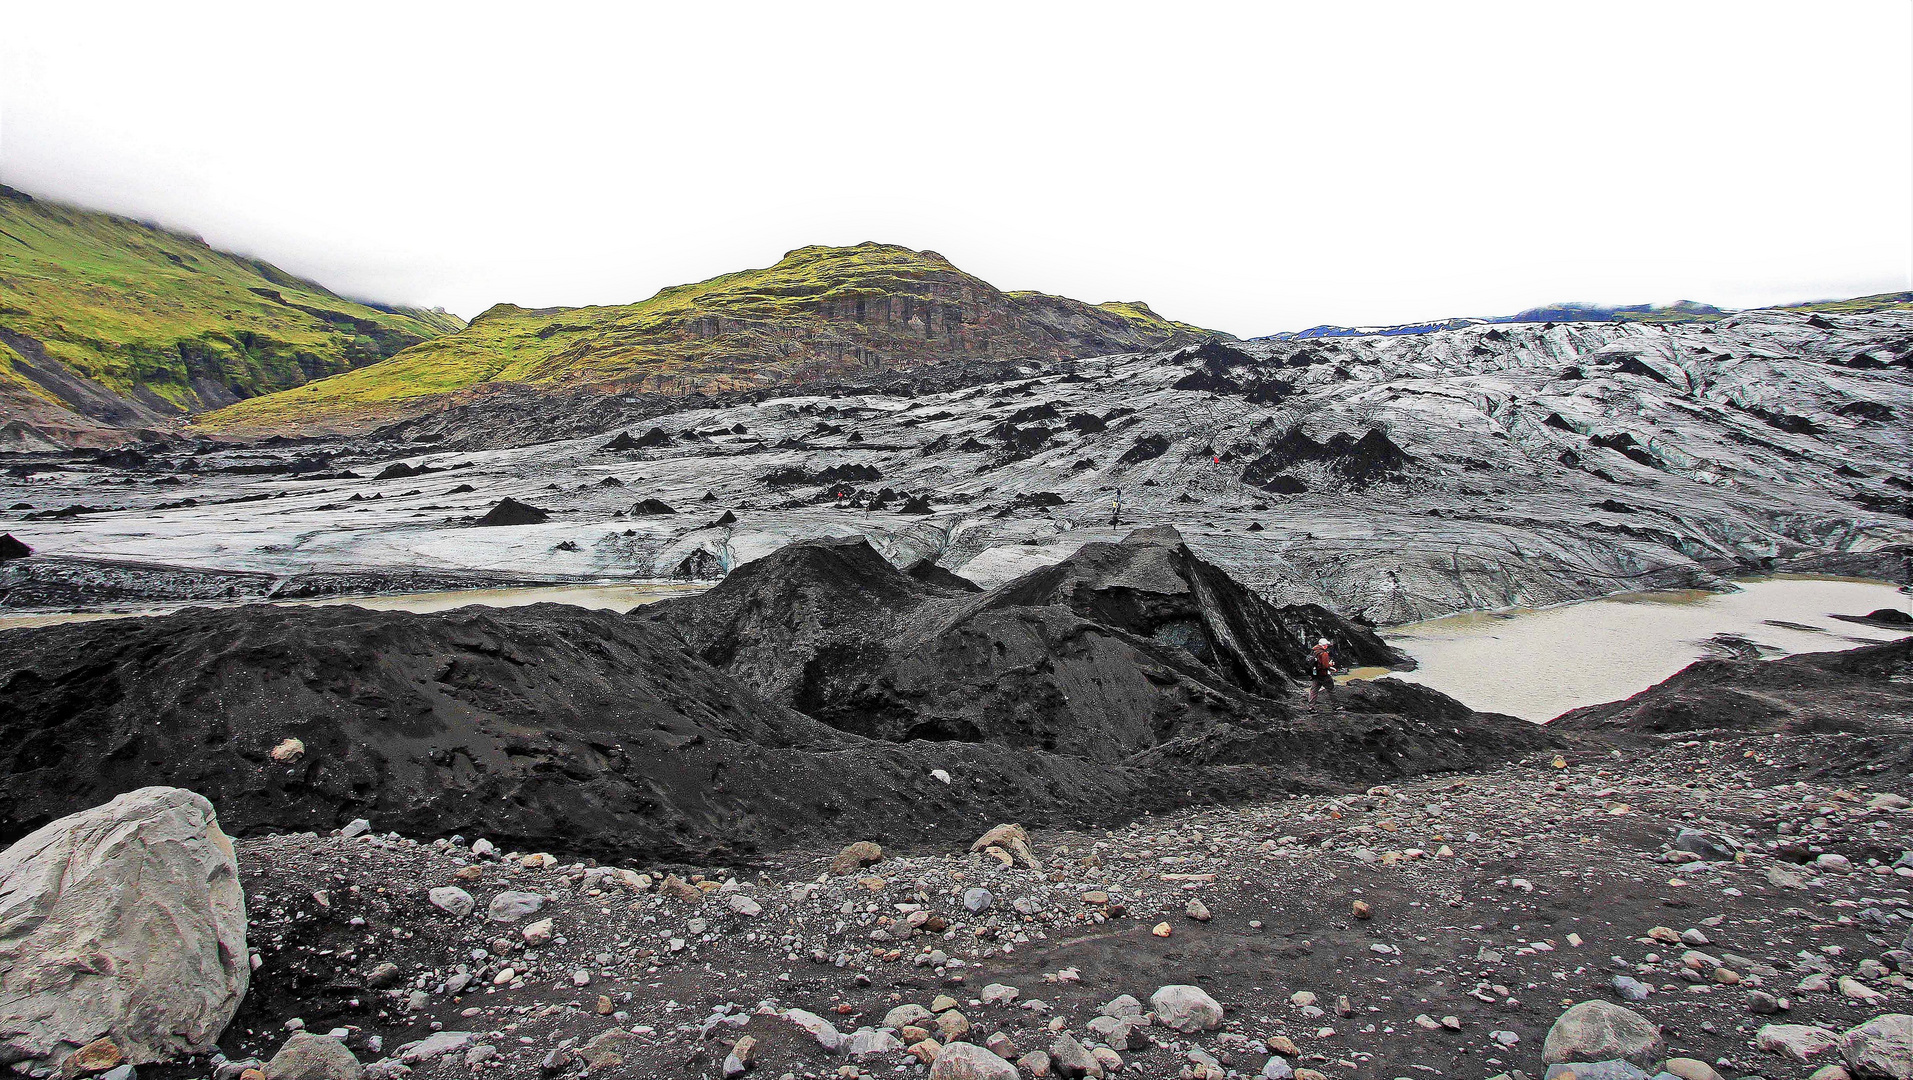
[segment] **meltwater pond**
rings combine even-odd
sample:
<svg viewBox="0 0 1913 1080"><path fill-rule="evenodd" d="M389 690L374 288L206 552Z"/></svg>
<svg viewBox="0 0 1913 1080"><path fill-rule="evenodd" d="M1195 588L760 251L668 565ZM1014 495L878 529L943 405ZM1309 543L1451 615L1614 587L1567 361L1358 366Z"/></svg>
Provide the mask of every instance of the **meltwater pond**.
<svg viewBox="0 0 1913 1080"><path fill-rule="evenodd" d="M1476 710L1506 713L1541 723L1577 707L1627 698L1670 676L1695 660L1723 653L1710 639L1726 635L1755 643L1768 656L1841 649L1903 637L1903 633L1829 618L1831 614L1863 615L1879 608L1907 609L1909 598L1890 584L1856 579L1788 575L1740 581L1738 590L1722 593L1691 590L1634 593L1547 608L1465 613L1393 628L1384 636L1419 662L1418 670L1394 675L1447 693ZM1379 669L1359 669L1355 678L1383 675Z"/></svg>
<svg viewBox="0 0 1913 1080"><path fill-rule="evenodd" d="M335 597L267 602L292 606L353 605L374 610L391 610L422 613L448 610L475 605L509 607L548 602L623 612L659 600L698 593L710 588L710 583L636 582L591 584L552 584ZM218 607L222 604L160 606L123 611L97 612L0 614L0 630L111 618L164 614L186 606Z"/></svg>

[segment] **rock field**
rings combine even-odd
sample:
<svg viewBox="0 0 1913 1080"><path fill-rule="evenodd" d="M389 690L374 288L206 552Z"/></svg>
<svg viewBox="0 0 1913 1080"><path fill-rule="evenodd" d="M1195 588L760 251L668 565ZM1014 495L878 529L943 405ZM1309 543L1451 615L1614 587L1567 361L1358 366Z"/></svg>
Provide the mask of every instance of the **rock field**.
<svg viewBox="0 0 1913 1080"><path fill-rule="evenodd" d="M1903 771L1844 772L1859 737L1713 734L1685 741L1534 757L1461 777L1443 776L1332 798L1309 796L1148 816L1114 829L1035 831L1028 840L1039 867L967 852L963 841L886 851L820 848L734 865L597 864L497 849L477 836L433 843L370 830L246 839L238 847L259 963L252 992L221 1045L228 1059L271 1058L291 1029L338 1030L376 1075L498 1075L718 1076L740 1040L757 1076L924 1075L907 1046L959 1037L1063 1076L1072 1055L1139 1077L1211 1076L1488 1077L1517 1070L1539 1077L1543 1038L1568 1004L1592 999L1623 1004L1662 1027L1668 1054L1700 1060L1726 1077L1800 1077L1841 1058L1837 1047L1801 1063L1761 1048L1779 1024L1844 1030L1908 1006L1903 939L1913 924L1913 824ZM1154 995L1187 984L1221 1005L1219 1023L1181 1028Z"/></svg>

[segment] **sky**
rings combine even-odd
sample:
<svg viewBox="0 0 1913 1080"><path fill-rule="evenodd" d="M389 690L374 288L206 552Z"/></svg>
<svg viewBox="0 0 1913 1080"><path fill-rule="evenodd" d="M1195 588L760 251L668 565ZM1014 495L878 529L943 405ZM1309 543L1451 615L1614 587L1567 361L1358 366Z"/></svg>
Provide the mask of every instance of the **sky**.
<svg viewBox="0 0 1913 1080"><path fill-rule="evenodd" d="M1323 324L1375 324L1509 312L1555 300L1626 303L1695 299L1734 308L1913 288L1913 6L1902 0L1226 3L709 4L104 3L0 1L0 180L33 193L164 222L364 298L475 313L500 300L533 306L631 302L667 286L773 262L795 246L876 240L935 250L991 284L1098 301L1142 299L1166 316L1246 336Z"/></svg>

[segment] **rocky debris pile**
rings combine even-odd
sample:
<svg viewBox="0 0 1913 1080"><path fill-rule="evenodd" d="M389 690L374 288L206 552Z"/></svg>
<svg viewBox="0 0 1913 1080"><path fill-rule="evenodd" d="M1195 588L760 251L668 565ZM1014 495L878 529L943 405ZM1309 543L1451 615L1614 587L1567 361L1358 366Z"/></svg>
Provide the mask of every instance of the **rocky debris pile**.
<svg viewBox="0 0 1913 1080"><path fill-rule="evenodd" d="M241 1005L251 974L245 902L233 849L206 798L178 788L144 787L41 827L0 853L0 1060L21 1069L93 1072L166 1060L211 1049Z"/></svg>
<svg viewBox="0 0 1913 1080"><path fill-rule="evenodd" d="M1243 483L1282 495L1316 489L1362 492L1381 482L1406 482L1416 461L1379 430L1371 428L1359 436L1338 431L1319 443L1297 425L1242 469ZM1294 475L1299 468L1305 476Z"/></svg>
<svg viewBox="0 0 1913 1080"><path fill-rule="evenodd" d="M1662 682L1626 700L1577 709L1551 721L1549 728L1566 733L1583 733L1603 739L1684 735L1706 731L1755 733L1829 731L1902 735L1913 734L1913 636L1896 641L1836 652L1802 654L1770 660L1753 657L1699 660Z"/></svg>
<svg viewBox="0 0 1913 1080"><path fill-rule="evenodd" d="M380 1077L401 1064L425 1077L481 1071L503 1077L599 1074L730 1076L1109 1076L1331 1078L1409 1076L1432 1064L1453 1076L1706 1077L1790 1076L1837 1063L1856 1079L1907 1075L1888 1066L1912 999L1913 809L1900 792L1808 780L1824 761L1851 753L1854 735L1780 735L1541 756L1465 776L1418 779L1351 795L1286 798L1152 816L1109 829L992 829L905 851L867 841L787 852L754 865L598 863L459 838L420 842L358 822L337 834L248 838L239 847L261 960L247 1004L221 1043L220 1069L273 1057L293 1029L335 1035Z"/></svg>
<svg viewBox="0 0 1913 1080"><path fill-rule="evenodd" d="M1316 725L1291 715L1292 678L1302 674L1310 641L1328 635L1353 663L1403 663L1371 630L1313 606L1275 608L1190 551L1173 529L1138 530L1121 544L1093 544L981 596L947 586L935 574L900 572L859 537L796 543L741 567L709 593L650 605L643 616L675 628L701 656L770 697L846 731L892 741L1000 742L1115 762L1146 750L1189 763L1226 758L1235 764L1284 760L1294 767L1340 757L1351 771L1376 766L1373 754L1322 735L1337 722ZM1504 738L1509 752L1539 744L1533 728L1476 716L1438 696L1391 682L1349 689L1347 733L1394 746L1403 740L1474 747ZM1432 758L1418 751L1411 771ZM1496 733L1478 744L1472 732Z"/></svg>
<svg viewBox="0 0 1913 1080"><path fill-rule="evenodd" d="M1150 531L1078 554L984 595L901 573L861 541L799 544L746 566L712 592L629 617L556 605L415 614L354 609L251 607L20 630L0 638L0 835L13 834L158 778L205 793L239 831L324 828L364 815L417 835L477 831L526 846L695 858L776 846L845 815L887 821L894 837L1018 816L1033 823L1097 819L1194 800L1356 784L1502 759L1555 740L1514 718L1478 715L1434 691L1389 680L1348 689L1340 713L1298 714L1286 679L1313 633L1388 653L1370 631L1316 609L1277 610L1191 553L1171 531ZM305 747L296 761L276 760L270 752L290 736Z"/></svg>
<svg viewBox="0 0 1913 1080"><path fill-rule="evenodd" d="M550 518L550 512L509 497L502 499L474 523L483 526L512 526L544 523Z"/></svg>

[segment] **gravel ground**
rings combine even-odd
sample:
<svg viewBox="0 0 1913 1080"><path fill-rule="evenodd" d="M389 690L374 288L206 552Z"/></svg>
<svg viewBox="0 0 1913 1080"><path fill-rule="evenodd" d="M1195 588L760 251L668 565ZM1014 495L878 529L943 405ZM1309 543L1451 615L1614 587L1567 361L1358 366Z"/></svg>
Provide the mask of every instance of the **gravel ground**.
<svg viewBox="0 0 1913 1080"><path fill-rule="evenodd" d="M1867 767L1882 740L1842 735L1702 736L1676 743L1535 759L1336 798L1299 797L1143 818L1119 829L1033 833L1037 869L966 852L968 837L833 873L833 851L792 852L746 867L606 867L392 836L263 836L239 844L258 960L251 995L221 1044L229 1058L269 1057L293 1028L341 1030L375 1075L395 1073L405 1045L438 1033L453 1050L409 1065L418 1074L719 1076L734 1042L754 1038L753 1074L771 1076L921 1075L928 1071L896 1041L867 1033L864 1057L827 1049L785 1012L804 1009L845 1035L907 1020L898 1005L936 1007L938 1019L914 1018L936 1041L1008 1039L1016 1052L1049 1051L1064 1033L1134 1076L1257 1075L1278 1049L1288 1065L1334 1077L1487 1077L1519 1068L1538 1075L1541 1039L1568 1003L1622 998L1615 977L1637 980L1646 997L1627 1004L1665 1027L1670 1052L1717 1063L1723 1076L1805 1077L1812 1068L1756 1049L1754 1031L1768 1021L1846 1027L1909 1006L1896 952L1913 918L1913 870L1891 867L1913 843L1905 773ZM1197 984L1227 1009L1220 1026L1193 1034L1095 1019L1112 1000L1131 994L1145 1012L1160 986ZM1737 860L1700 860L1669 845L1684 826L1742 844ZM448 885L469 893L476 909L459 917L434 907L427 891ZM506 922L487 916L508 892L538 909ZM206 1075L205 1061L160 1075Z"/></svg>

